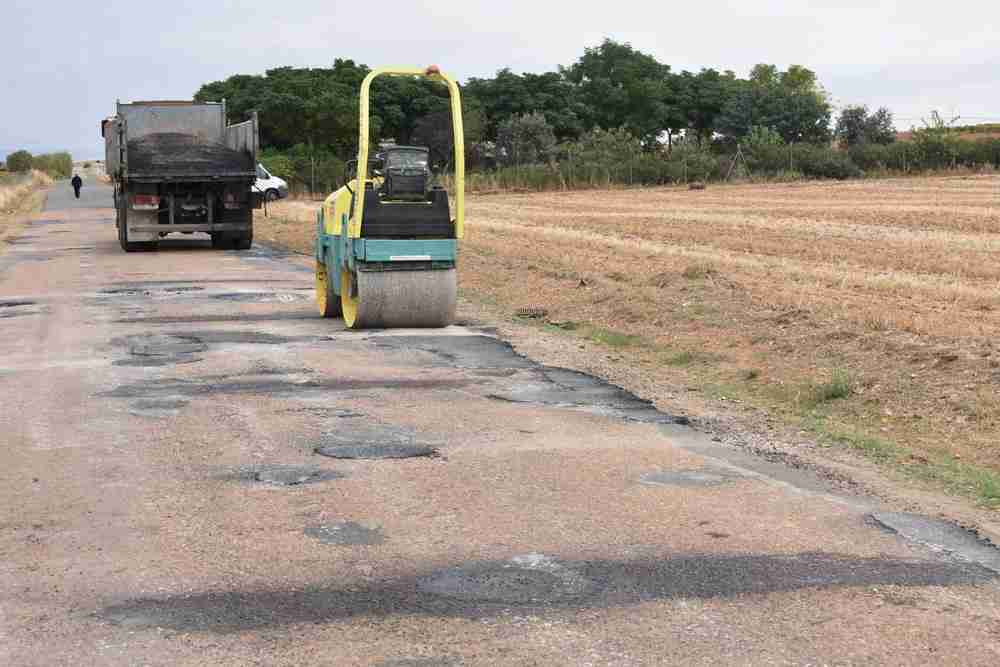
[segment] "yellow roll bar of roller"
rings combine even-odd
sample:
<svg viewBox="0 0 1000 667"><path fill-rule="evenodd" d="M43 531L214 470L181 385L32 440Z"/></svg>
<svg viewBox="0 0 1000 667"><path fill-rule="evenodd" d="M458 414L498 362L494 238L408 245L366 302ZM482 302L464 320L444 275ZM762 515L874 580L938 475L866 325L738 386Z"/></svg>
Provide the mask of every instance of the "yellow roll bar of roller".
<svg viewBox="0 0 1000 667"><path fill-rule="evenodd" d="M357 184L360 194L354 197L354 206L348 232L350 238L360 238L363 217L364 201L364 185L367 180L369 141L370 85L375 78L382 75L419 76L444 83L449 90L454 139L455 184L456 197L455 237L461 239L464 232L464 136L462 112L459 87L454 80L432 65L425 69L388 67L375 69L367 75L363 81L360 92L359 148L357 160Z"/></svg>

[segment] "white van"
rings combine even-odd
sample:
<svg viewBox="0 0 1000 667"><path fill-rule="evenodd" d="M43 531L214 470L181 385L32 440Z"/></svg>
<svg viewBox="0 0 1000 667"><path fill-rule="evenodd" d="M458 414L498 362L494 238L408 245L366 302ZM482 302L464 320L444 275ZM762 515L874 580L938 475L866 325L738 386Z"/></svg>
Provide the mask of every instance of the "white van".
<svg viewBox="0 0 1000 667"><path fill-rule="evenodd" d="M257 164L257 179L254 188L255 191L262 193L266 200L271 201L287 197L289 193L288 186L286 181L269 173L262 164Z"/></svg>

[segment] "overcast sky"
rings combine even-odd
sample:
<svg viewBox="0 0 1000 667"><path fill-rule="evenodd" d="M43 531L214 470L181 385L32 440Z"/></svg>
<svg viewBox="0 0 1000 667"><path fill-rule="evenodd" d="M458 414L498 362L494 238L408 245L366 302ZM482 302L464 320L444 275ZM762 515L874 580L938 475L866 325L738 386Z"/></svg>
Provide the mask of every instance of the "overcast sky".
<svg viewBox="0 0 1000 667"><path fill-rule="evenodd" d="M745 75L754 63L801 64L814 70L836 104L888 105L904 130L934 109L974 122L1000 121L1000 5L996 0L949 4L938 1L874 2L861 0L780 2L753 0L688 3L624 0L611 3L507 0L457 0L347 2L339 0L157 0L102 0L98 2L6 0L0 18L0 40L4 54L0 75L0 157L22 146L33 152L66 149L78 160L103 156L98 121L113 112L115 100L189 99L202 83L241 73L258 73L275 66L328 66L339 56L374 66L439 64L458 79L489 76L501 67L540 73L574 61L586 46L596 46L605 37L627 42L678 70L712 67Z"/></svg>

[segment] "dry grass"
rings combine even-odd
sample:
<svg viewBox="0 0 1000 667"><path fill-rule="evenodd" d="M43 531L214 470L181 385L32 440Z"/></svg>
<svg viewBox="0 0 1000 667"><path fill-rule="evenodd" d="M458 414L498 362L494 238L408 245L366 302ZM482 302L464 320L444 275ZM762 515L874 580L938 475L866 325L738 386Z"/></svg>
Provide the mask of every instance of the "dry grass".
<svg viewBox="0 0 1000 667"><path fill-rule="evenodd" d="M880 462L890 462L990 503L1000 500L1000 350L995 337L1000 328L1000 176L976 176L823 183L715 186L703 192L677 188L472 196L468 202L468 235L461 248L460 283L465 295L498 305L512 314L525 305L544 307L562 330L606 344L652 373L665 374L691 386L742 398ZM316 207L313 203L283 202L275 206L261 236L309 253Z"/></svg>
<svg viewBox="0 0 1000 667"><path fill-rule="evenodd" d="M7 238L15 235L21 228L24 217L41 202L41 190L53 182L50 177L40 171L32 171L30 175L20 176L7 176L0 184L0 242Z"/></svg>
<svg viewBox="0 0 1000 667"><path fill-rule="evenodd" d="M0 183L0 212L10 212L33 190L52 184L52 179L44 173L37 171L32 171L30 175L20 176L9 176L6 183Z"/></svg>

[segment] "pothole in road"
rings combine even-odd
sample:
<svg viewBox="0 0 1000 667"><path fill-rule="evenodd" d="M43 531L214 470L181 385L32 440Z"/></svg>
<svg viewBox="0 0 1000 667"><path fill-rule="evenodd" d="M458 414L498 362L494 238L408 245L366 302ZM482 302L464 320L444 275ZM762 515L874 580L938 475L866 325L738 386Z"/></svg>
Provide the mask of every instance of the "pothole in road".
<svg viewBox="0 0 1000 667"><path fill-rule="evenodd" d="M457 659L444 657L406 657L383 660L375 664L374 667L457 667L461 664Z"/></svg>
<svg viewBox="0 0 1000 667"><path fill-rule="evenodd" d="M704 487L721 485L746 478L737 472L721 469L704 469L655 471L644 474L640 477L640 484L651 486Z"/></svg>
<svg viewBox="0 0 1000 667"><path fill-rule="evenodd" d="M368 528L354 522L337 522L337 523L308 526L304 529L305 534L316 539L325 544L345 546L360 545L376 545L384 542L384 536L379 528Z"/></svg>
<svg viewBox="0 0 1000 667"><path fill-rule="evenodd" d="M314 447L314 452L323 456L340 459L397 459L439 456L438 450L429 444L417 442L414 434L405 429L379 424L361 424L351 427L351 423L347 421L347 425L323 436L320 443Z"/></svg>
<svg viewBox="0 0 1000 667"><path fill-rule="evenodd" d="M400 459L420 457L435 457L439 455L438 450L433 447L422 445L392 444L357 444L355 445L342 445L320 446L315 448L316 453L323 456L339 459Z"/></svg>
<svg viewBox="0 0 1000 667"><path fill-rule="evenodd" d="M579 598L591 592L595 585L593 581L549 557L542 554L529 554L513 558L505 562L493 562L473 563L435 573L418 581L418 587L422 592L465 601L516 604L539 604L565 602Z"/></svg>
<svg viewBox="0 0 1000 667"><path fill-rule="evenodd" d="M126 347L132 356L128 358L114 361L112 365L123 366L153 367L195 362L201 359L193 355L208 350L207 345L196 337L164 334L139 334L117 339L112 342Z"/></svg>
<svg viewBox="0 0 1000 667"><path fill-rule="evenodd" d="M219 293L210 295L211 299L240 303L259 303L280 302L289 303L306 299L305 295L283 292L285 293L271 292L231 292L229 293Z"/></svg>
<svg viewBox="0 0 1000 667"><path fill-rule="evenodd" d="M153 418L166 417L177 415L182 408L189 404L189 401L181 399L141 399L131 403L129 412L134 415Z"/></svg>
<svg viewBox="0 0 1000 667"><path fill-rule="evenodd" d="M97 294L112 296L151 296L155 294L181 294L185 293L202 291L206 288L199 286L171 286L150 288L144 287L125 286L127 287L109 288L98 290Z"/></svg>
<svg viewBox="0 0 1000 667"><path fill-rule="evenodd" d="M137 356L168 356L203 352L208 349L206 344L196 337L192 336L187 336L156 334L140 334L127 337L123 340L130 354Z"/></svg>
<svg viewBox="0 0 1000 667"><path fill-rule="evenodd" d="M292 487L335 480L343 478L347 475L337 471L328 470L315 466L272 464L255 465L243 471L241 477L248 481L283 487Z"/></svg>

